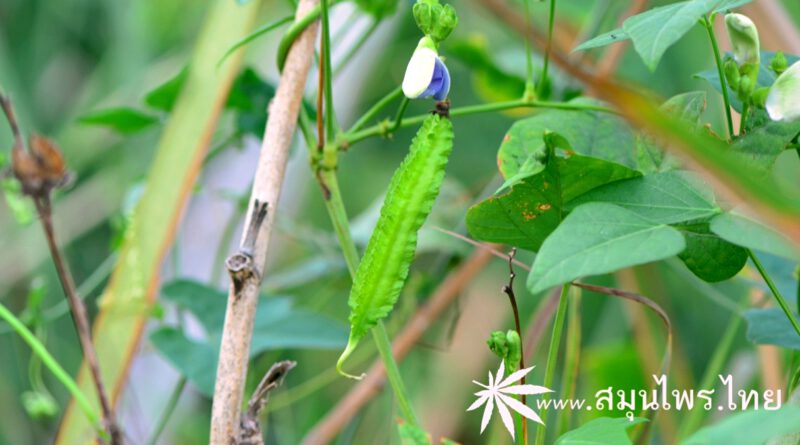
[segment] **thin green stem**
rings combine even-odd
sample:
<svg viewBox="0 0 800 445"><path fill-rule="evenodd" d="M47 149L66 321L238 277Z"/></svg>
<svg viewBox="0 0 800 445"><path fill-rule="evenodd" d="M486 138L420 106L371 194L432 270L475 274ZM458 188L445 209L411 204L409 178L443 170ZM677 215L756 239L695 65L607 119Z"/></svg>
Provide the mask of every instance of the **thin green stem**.
<svg viewBox="0 0 800 445"><path fill-rule="evenodd" d="M361 35L356 43L350 47L347 53L341 58L333 72L333 78L337 77L340 73L349 63L374 33L380 25L380 20L375 19L367 30Z"/></svg>
<svg viewBox="0 0 800 445"><path fill-rule="evenodd" d="M570 284L565 284L562 289L554 322L551 339L548 351L548 356L543 384L546 388L550 388L553 382L560 343L563 331L565 318L568 304L568 293L570 288ZM538 426L535 441L535 445L543 445L547 428L543 426ZM542 425L546 425L548 412L545 408L540 415ZM546 400L549 396L545 393L542 398Z"/></svg>
<svg viewBox="0 0 800 445"><path fill-rule="evenodd" d="M526 52L526 84L524 96L524 99L532 100L535 95L535 89L534 72L532 58L532 51L530 39L526 36L523 36L525 52ZM526 25L529 30L532 26L531 19L531 6L530 4L531 0L524 0L525 10Z"/></svg>
<svg viewBox="0 0 800 445"><path fill-rule="evenodd" d="M305 15L294 22L286 32L279 43L277 55L277 63L279 70L282 70L289 50L293 43L306 28L321 17L321 5L318 4ZM328 6L332 6L342 1L343 0L329 0Z"/></svg>
<svg viewBox="0 0 800 445"><path fill-rule="evenodd" d="M740 121L739 135L741 136L745 133L748 117L750 110L750 104L746 102L743 106Z"/></svg>
<svg viewBox="0 0 800 445"><path fill-rule="evenodd" d="M542 97L548 82L548 78L549 60L552 49L552 44L555 19L556 0L550 0L549 16L548 21L548 36L543 62L542 73L539 80L538 89L538 93L539 97Z"/></svg>
<svg viewBox="0 0 800 445"><path fill-rule="evenodd" d="M179 401L187 382L186 376L181 376L176 384L158 421L150 437L147 442L147 445L156 445L160 436L163 432Z"/></svg>
<svg viewBox="0 0 800 445"><path fill-rule="evenodd" d="M729 91L720 53L716 37L714 33L713 26L708 16L703 16L703 25L707 32L711 45L720 81L721 91L725 109L728 132L730 138L734 137L734 128L731 111L729 95Z"/></svg>
<svg viewBox="0 0 800 445"><path fill-rule="evenodd" d="M399 129L403 122L404 115L410 102L409 98L404 96L399 107L395 116L394 123L391 128L393 133Z"/></svg>
<svg viewBox="0 0 800 445"><path fill-rule="evenodd" d="M371 331L386 370L387 377L393 389L398 404L403 415L408 423L413 426L419 426L420 424L411 404L405 386L394 358L388 334L382 321L378 321L377 325Z"/></svg>
<svg viewBox="0 0 800 445"><path fill-rule="evenodd" d="M325 104L324 108L327 138L326 142L332 140L335 136L335 120L333 102L332 80L331 47L330 31L329 8L329 4L330 0L320 0L321 10L321 59L320 63L325 67L320 69L320 73L324 73L324 90Z"/></svg>
<svg viewBox="0 0 800 445"><path fill-rule="evenodd" d="M397 87L377 102L360 118L356 121L348 132L349 133L353 133L360 130L372 120L376 118L387 106L399 98L403 96L402 88Z"/></svg>
<svg viewBox="0 0 800 445"><path fill-rule="evenodd" d="M347 215L340 189L337 176L334 171L326 170L320 173L321 179L329 194L329 198L325 200L325 204L344 257L350 274L352 279L355 280L356 272L360 261L358 252L355 243L352 238Z"/></svg>
<svg viewBox="0 0 800 445"><path fill-rule="evenodd" d="M107 433L100 423L99 415L85 396L81 391L75 381L61 366L34 334L11 312L0 302L0 318L6 321L17 334L27 343L34 353L53 374L67 389L95 429L97 433L103 437L107 437Z"/></svg>
<svg viewBox="0 0 800 445"><path fill-rule="evenodd" d="M238 49L248 44L259 37L283 25L293 21L294 17L292 16L288 16L274 22L264 25L238 41L229 48L217 63L217 67L220 67L227 58Z"/></svg>
<svg viewBox="0 0 800 445"><path fill-rule="evenodd" d="M771 291L783 311L792 325L797 334L800 335L800 324L786 301L778 289L758 258L752 251L748 249L748 253L753 263Z"/></svg>
<svg viewBox="0 0 800 445"><path fill-rule="evenodd" d="M725 365L728 358L738 331L742 321L742 316L738 313L732 314L727 326L713 353L708 365L704 373L698 388L701 390L712 390L715 385L715 381ZM700 409L690 410L688 415L682 423L678 432L678 438L681 440L693 433L701 424L706 411ZM744 305L747 299L744 297L740 306Z"/></svg>
<svg viewBox="0 0 800 445"><path fill-rule="evenodd" d="M618 114L615 110L601 106L588 104L555 102L545 101L514 100L510 101L451 108L449 113L451 117L455 117L521 108L538 108L572 110L597 111ZM356 132L346 132L341 140L349 146L374 136L389 136L399 129L420 124L429 114L425 114L402 119L397 119L393 121L383 122Z"/></svg>

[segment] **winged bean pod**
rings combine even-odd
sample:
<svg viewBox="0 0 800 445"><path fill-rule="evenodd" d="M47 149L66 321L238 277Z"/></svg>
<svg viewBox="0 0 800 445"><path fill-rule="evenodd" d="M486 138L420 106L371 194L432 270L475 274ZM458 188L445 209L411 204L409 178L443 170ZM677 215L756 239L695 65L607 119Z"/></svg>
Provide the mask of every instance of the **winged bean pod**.
<svg viewBox="0 0 800 445"><path fill-rule="evenodd" d="M357 272L349 298L351 328L348 343L337 363L337 369L341 374L351 377L342 370L342 366L359 342L379 320L385 318L391 311L405 283L416 249L418 232L429 214L438 195L453 144L453 133L452 124L448 118L435 114L426 118L411 144L409 153L392 178L376 227L372 234Z"/></svg>

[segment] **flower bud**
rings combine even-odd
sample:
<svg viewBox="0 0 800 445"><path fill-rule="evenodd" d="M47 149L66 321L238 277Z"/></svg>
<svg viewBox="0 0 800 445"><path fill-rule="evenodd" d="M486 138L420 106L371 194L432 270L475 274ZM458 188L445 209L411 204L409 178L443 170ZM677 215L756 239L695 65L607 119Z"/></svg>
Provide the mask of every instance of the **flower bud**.
<svg viewBox="0 0 800 445"><path fill-rule="evenodd" d="M425 98L432 97L439 102L446 99L450 86L450 75L444 63L439 57L432 39L426 36L421 39L408 64L402 85L403 93L410 99Z"/></svg>
<svg viewBox="0 0 800 445"><path fill-rule="evenodd" d="M448 4L441 7L436 21L430 33L431 37L437 42L440 42L446 39L452 32L458 24L458 17L456 11L451 5Z"/></svg>
<svg viewBox="0 0 800 445"><path fill-rule="evenodd" d="M770 69L774 72L779 75L783 73L788 67L788 61L782 51L777 51L770 62Z"/></svg>
<svg viewBox="0 0 800 445"><path fill-rule="evenodd" d="M441 5L438 0L417 0L412 9L415 20L422 33L431 38L437 44L447 38L452 32L458 24L458 18L455 9L450 5Z"/></svg>
<svg viewBox="0 0 800 445"><path fill-rule="evenodd" d="M728 58L724 64L724 73L729 86L734 91L739 91L740 79L739 67L733 59Z"/></svg>
<svg viewBox="0 0 800 445"><path fill-rule="evenodd" d="M757 28L750 18L744 15L735 13L730 13L725 16L725 21L727 30L733 49L734 58L741 68L746 65L753 65L758 67L760 63L760 48Z"/></svg>
<svg viewBox="0 0 800 445"><path fill-rule="evenodd" d="M758 107L763 108L765 107L766 101L769 91L769 87L760 87L755 90L752 96L752 100L754 104Z"/></svg>
<svg viewBox="0 0 800 445"><path fill-rule="evenodd" d="M771 119L777 121L792 121L800 119L800 62L796 62L782 73L776 80L771 87L766 100L766 109Z"/></svg>
<svg viewBox="0 0 800 445"><path fill-rule="evenodd" d="M50 420L58 414L58 403L47 393L35 391L27 391L22 394L22 402L26 411L31 418L38 420Z"/></svg>
<svg viewBox="0 0 800 445"><path fill-rule="evenodd" d="M748 102L755 88L755 84L750 77L745 76L741 77L738 91L738 95L739 99L743 102Z"/></svg>

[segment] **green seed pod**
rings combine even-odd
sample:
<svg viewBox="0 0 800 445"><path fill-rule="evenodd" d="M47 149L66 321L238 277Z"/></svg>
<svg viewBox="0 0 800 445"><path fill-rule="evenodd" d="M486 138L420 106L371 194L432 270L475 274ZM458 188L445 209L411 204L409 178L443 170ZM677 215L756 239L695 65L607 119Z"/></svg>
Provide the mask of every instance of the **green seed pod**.
<svg viewBox="0 0 800 445"><path fill-rule="evenodd" d="M409 153L392 178L378 221L369 241L363 258L358 268L348 301L350 308L350 336L346 347L337 362L337 370L345 376L354 377L343 372L342 366L359 342L378 321L388 316L397 300L407 278L410 266L415 254L418 232L429 214L439 193L448 160L453 144L453 129L450 120L438 114L432 114L426 118L411 144Z"/></svg>
<svg viewBox="0 0 800 445"><path fill-rule="evenodd" d="M782 74L788 67L788 61L785 56L783 52L778 51L770 61L770 69L778 75Z"/></svg>

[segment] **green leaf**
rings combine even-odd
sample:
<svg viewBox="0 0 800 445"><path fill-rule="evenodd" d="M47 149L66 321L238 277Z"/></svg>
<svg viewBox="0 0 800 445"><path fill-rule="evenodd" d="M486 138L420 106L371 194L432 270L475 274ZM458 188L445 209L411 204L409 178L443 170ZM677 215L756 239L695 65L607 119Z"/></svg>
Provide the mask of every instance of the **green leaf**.
<svg viewBox="0 0 800 445"><path fill-rule="evenodd" d="M534 293L586 276L608 273L627 267L659 260L678 254L685 249L685 242L679 231L664 224L657 224L621 207L612 204L595 202L578 206L545 241L535 259L527 281L528 288Z"/></svg>
<svg viewBox="0 0 800 445"><path fill-rule="evenodd" d="M502 243L534 251L538 249L550 233L558 226L562 219L562 208L560 178L556 159L552 159L541 173L529 177L511 187L507 193L491 197L471 207L467 213L466 222L469 233L473 238L485 241Z"/></svg>
<svg viewBox="0 0 800 445"><path fill-rule="evenodd" d="M344 346L346 342L346 327L342 324L324 316L302 309L294 308L290 298L273 296L260 299L255 316L251 349L251 356L267 350L286 348L333 349ZM221 334L227 305L227 293L190 280L176 280L165 285L162 289L163 298L176 304L192 313L203 326L213 344Z"/></svg>
<svg viewBox="0 0 800 445"><path fill-rule="evenodd" d="M795 261L800 260L800 253L793 242L778 232L744 215L730 212L719 215L712 219L710 225L711 230L722 238L732 243L752 249L766 252Z"/></svg>
<svg viewBox="0 0 800 445"><path fill-rule="evenodd" d="M640 177L641 173L623 165L588 156L573 155L566 158L558 158L562 199L563 203L568 203L580 196L604 185L627 179Z"/></svg>
<svg viewBox="0 0 800 445"><path fill-rule="evenodd" d="M378 19L386 17L392 14L397 10L398 0L355 0L356 6L364 12L371 15L375 18Z"/></svg>
<svg viewBox="0 0 800 445"><path fill-rule="evenodd" d="M293 309L283 317L274 317L271 305L262 304L257 311L251 346L251 354L255 355L263 351L279 349L338 349L344 347L347 341L347 330L345 325L326 316L300 309Z"/></svg>
<svg viewBox="0 0 800 445"><path fill-rule="evenodd" d="M751 342L757 344L765 344L776 345L785 348L796 350L800 350L800 338L785 314L781 308L767 308L765 309L750 309L744 312L744 317L747 322L747 339Z"/></svg>
<svg viewBox="0 0 800 445"><path fill-rule="evenodd" d="M783 435L800 431L800 407L787 405L776 411L766 410L749 411L728 417L713 425L703 428L681 443L681 445L709 445L713 444L738 445L746 445L763 444L772 439L777 438Z"/></svg>
<svg viewBox="0 0 800 445"><path fill-rule="evenodd" d="M705 91L694 91L674 96L663 103L659 108L671 116L689 124L695 128L699 127L701 116L707 105L707 95ZM639 134L636 140L637 162L638 169L646 174L660 171L666 171L678 168L679 162L667 154L652 138L645 134Z"/></svg>
<svg viewBox="0 0 800 445"><path fill-rule="evenodd" d="M573 52L583 50L600 47L626 40L631 38L627 31L621 27L597 36L581 44L573 50ZM709 4L715 13L724 12L751 2L753 0L718 0L715 2L713 1ZM664 37L660 37L662 44L668 40ZM700 3L705 0L694 0L693 3ZM648 11L645 13L640 14L640 16L648 13L655 14ZM684 22L680 21L679 25L684 26ZM705 6L704 9L706 9L710 6ZM681 34L678 39L683 35ZM676 26L674 23L672 26Z"/></svg>
<svg viewBox="0 0 800 445"><path fill-rule="evenodd" d="M638 176L639 173L619 164L585 156L574 155L566 158L557 158L540 173L525 179L506 192L489 198L471 207L467 213L466 222L469 233L474 238L484 241L501 243L535 251L539 248L549 234L556 228L563 218L562 204L595 188L607 183Z"/></svg>
<svg viewBox="0 0 800 445"><path fill-rule="evenodd" d="M686 171L669 171L616 182L600 187L585 194L572 201L568 207L573 207L584 203L596 201L612 203L625 208L654 223L671 224L710 217L721 211L716 203L712 192L699 178Z"/></svg>
<svg viewBox="0 0 800 445"><path fill-rule="evenodd" d="M678 256L690 270L695 275L707 282L719 282L733 277L743 268L747 261L748 255L746 250L724 240L711 232L707 223L700 223L678 227L682 232L686 241L686 249Z"/></svg>
<svg viewBox="0 0 800 445"><path fill-rule="evenodd" d="M537 172L543 168L546 152L543 139L545 132L557 133L563 137L577 154L595 157L633 168L636 164L634 157L634 137L627 125L618 117L612 114L585 110L546 110L532 117L515 122L506 134L498 152L498 165L501 173L505 179L528 176ZM597 104L599 102L584 98L578 98L568 103Z"/></svg>
<svg viewBox="0 0 800 445"><path fill-rule="evenodd" d="M572 52L579 51L606 46L613 43L621 42L630 38L626 31L621 28L617 28L597 36L582 43L573 49Z"/></svg>
<svg viewBox="0 0 800 445"><path fill-rule="evenodd" d="M275 93L275 87L261 78L253 69L247 67L237 78L231 90L226 107L236 112L236 122L237 130L243 134L251 134L261 138L265 127L268 116L268 106Z"/></svg>
<svg viewBox="0 0 800 445"><path fill-rule="evenodd" d="M150 91L144 98L145 103L151 107L165 112L169 112L173 109L174 105L187 78L189 71L189 67L185 66L178 74L169 80Z"/></svg>
<svg viewBox="0 0 800 445"><path fill-rule="evenodd" d="M687 33L709 9L707 1L695 1L680 2L654 8L640 14L630 17L623 22L623 29L630 37L636 51L650 70L654 71L665 51Z"/></svg>
<svg viewBox="0 0 800 445"><path fill-rule="evenodd" d="M588 422L576 429L568 432L557 439L555 445L632 445L626 430L633 426L648 421L644 418L634 418L632 421L627 418L615 418L601 417Z"/></svg>
<svg viewBox="0 0 800 445"><path fill-rule="evenodd" d="M216 363L218 359L218 353L210 344L198 342L189 339L180 331L171 327L165 327L157 330L150 334L150 341L163 357L168 361L184 376L195 385L200 393L210 398L213 396L216 373Z"/></svg>
<svg viewBox="0 0 800 445"><path fill-rule="evenodd" d="M661 109L672 116L676 118L692 124L698 125L702 114L705 110L707 106L707 93L704 91L693 91L676 95L667 100L661 105Z"/></svg>
<svg viewBox="0 0 800 445"><path fill-rule="evenodd" d="M121 134L126 135L132 134L143 130L151 126L160 120L156 117L131 108L116 108L96 111L86 114L79 118L79 122L86 125L90 125L107 127Z"/></svg>
<svg viewBox="0 0 800 445"><path fill-rule="evenodd" d="M408 154L393 176L375 229L369 241L363 258L358 268L348 302L351 309L350 318L350 335L347 346L337 362L337 370L342 373L342 366L363 336L392 310L404 285L416 251L418 233L431 210L440 190L449 156L453 146L453 126L450 120L433 113L425 119L413 140Z"/></svg>
<svg viewBox="0 0 800 445"><path fill-rule="evenodd" d="M770 172L775 161L779 155L783 153L787 146L800 132L800 121L791 122L779 121L768 121L766 124L738 138L731 147L731 151L741 156L749 165L765 174Z"/></svg>

